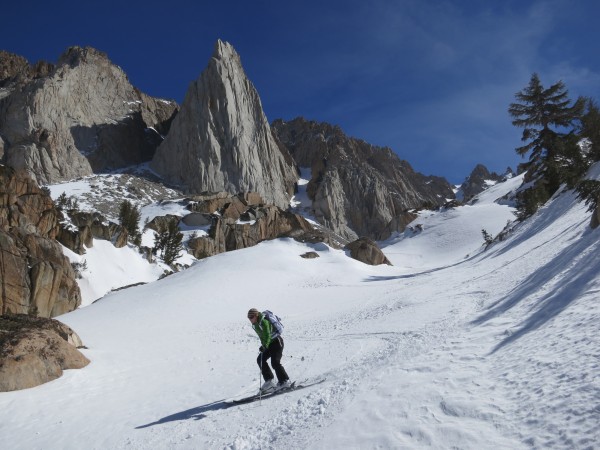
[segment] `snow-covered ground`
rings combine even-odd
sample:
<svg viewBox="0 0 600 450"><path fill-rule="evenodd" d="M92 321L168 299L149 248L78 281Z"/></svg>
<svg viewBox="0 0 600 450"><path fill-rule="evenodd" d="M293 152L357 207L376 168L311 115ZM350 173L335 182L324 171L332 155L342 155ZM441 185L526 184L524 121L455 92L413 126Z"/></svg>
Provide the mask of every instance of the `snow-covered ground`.
<svg viewBox="0 0 600 450"><path fill-rule="evenodd" d="M63 247L64 254L69 258L71 262L80 264L81 279L77 279L81 291L82 301L81 306L86 307L112 290L134 284L151 282L157 280L163 273L165 269L156 264L150 264L135 250L129 246L117 249L109 241L94 239L94 245L83 255L79 255Z"/></svg>
<svg viewBox="0 0 600 450"><path fill-rule="evenodd" d="M136 168L130 168L133 173L119 173L96 175L54 185L47 186L53 199L57 201L61 195L77 200L77 209L84 211L101 211L106 221L118 222L120 204L126 199L140 210L140 230L142 234L141 244L152 249L156 232L150 229L143 230L145 224L158 216L171 215L182 217L190 213L185 207L180 193L134 173L149 173L148 165L144 164ZM63 246L63 251L72 263L79 265L80 278L78 282L82 296L81 307L87 306L111 291L135 284L146 283L157 280L166 272L171 272L171 268L157 260L151 264L131 245L121 248L116 248L110 243L104 240L94 239L92 248L86 248L86 254L78 255ZM183 243L191 237L205 235L209 227L194 227L181 224L180 230L184 236ZM182 252L176 263L182 266L188 266L194 262L195 258L187 252Z"/></svg>
<svg viewBox="0 0 600 450"><path fill-rule="evenodd" d="M85 369L67 371L60 379L32 389L0 394L0 447L10 449L227 449L437 448L442 449L595 448L600 441L600 257L600 230L589 230L589 213L570 191L559 194L530 220L518 226L508 239L484 250L482 229L495 236L512 216L511 207L493 202L515 187L516 180L489 189L470 205L436 213L423 213L412 225L422 224L422 232L408 232L389 241L384 250L395 266L370 267L349 258L344 251L282 239L196 262L190 269L155 282L112 293L93 304L58 318L76 330L88 348L83 351L92 362ZM327 378L322 384L251 404L232 406L225 401L257 391L259 380L256 359L259 343L245 315L250 307L275 310L286 326L283 364L293 380ZM321 257L307 260L298 255L315 250Z"/></svg>

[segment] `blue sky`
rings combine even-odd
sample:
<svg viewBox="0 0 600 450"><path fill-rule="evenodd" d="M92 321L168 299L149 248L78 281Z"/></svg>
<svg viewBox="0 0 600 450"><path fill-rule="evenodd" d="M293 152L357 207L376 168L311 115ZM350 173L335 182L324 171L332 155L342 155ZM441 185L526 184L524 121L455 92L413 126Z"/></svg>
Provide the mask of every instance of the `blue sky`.
<svg viewBox="0 0 600 450"><path fill-rule="evenodd" d="M461 182L479 162L500 173L524 160L513 151L520 143L521 130L512 127L507 111L515 93L526 86L533 72L538 72L545 87L563 79L573 99L582 94L600 100L600 60L598 51L600 4L593 0L512 1L440 0L303 1L295 2L250 0L240 1L132 1L75 2L59 0L55 2L29 1L11 2L1 8L0 48L24 56L31 62L43 59L54 62L69 45L92 46L106 52L112 61L123 68L133 85L151 95L182 101L189 84L205 68L218 38L232 43L240 55L247 74L259 92L268 120L302 117L339 125L347 134L377 145L390 147L418 171L428 175L442 175L455 184Z"/></svg>

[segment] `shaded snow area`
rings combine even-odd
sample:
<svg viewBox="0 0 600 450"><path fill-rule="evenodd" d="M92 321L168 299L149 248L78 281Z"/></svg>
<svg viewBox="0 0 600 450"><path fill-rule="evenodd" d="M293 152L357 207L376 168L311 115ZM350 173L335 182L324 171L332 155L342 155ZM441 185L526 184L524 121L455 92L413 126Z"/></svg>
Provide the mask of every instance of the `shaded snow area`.
<svg viewBox="0 0 600 450"><path fill-rule="evenodd" d="M494 236L514 217L507 201L495 202L520 183L515 179L491 187L468 205L420 215L407 232L385 243L383 250L395 266L366 266L323 244L307 245L288 239L269 241L248 249L222 254L194 263L193 267L155 282L112 293L89 306L59 317L82 337L91 364L84 369L67 371L60 379L32 389L0 394L0 443L6 449L373 449L458 448L463 449L596 448L600 439L600 230L589 229L590 214L571 192L561 192L529 220L516 226L508 238L485 248L481 229ZM321 384L253 403L233 406L226 401L255 393L260 382L256 358L260 344L245 315L249 307L274 310L285 324L284 365L292 380L327 378ZM321 257L307 260L298 255L314 250Z"/></svg>
<svg viewBox="0 0 600 450"><path fill-rule="evenodd" d="M312 172L310 168L300 168L300 177L297 182L297 191L290 201L290 205L291 211L302 216L314 226L321 227L314 215L314 211L312 209L312 201L309 196L307 190L308 184L312 177Z"/></svg>

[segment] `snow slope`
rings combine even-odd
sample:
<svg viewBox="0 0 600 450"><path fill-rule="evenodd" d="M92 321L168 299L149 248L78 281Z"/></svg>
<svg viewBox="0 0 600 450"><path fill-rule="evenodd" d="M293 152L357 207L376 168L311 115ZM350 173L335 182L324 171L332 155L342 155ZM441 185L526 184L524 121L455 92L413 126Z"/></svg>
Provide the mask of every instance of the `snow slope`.
<svg viewBox="0 0 600 450"><path fill-rule="evenodd" d="M76 199L78 204L77 209L84 211L101 211L107 221L118 223L119 207L123 200L127 200L140 210L140 229L155 217L170 214L182 217L189 214L180 198L180 193L148 180L144 177L126 173L115 173L85 177L72 181L47 186L51 196L55 201L63 194L67 197ZM81 307L87 306L111 291L135 284L152 282L158 279L165 271L170 272L171 268L159 261L149 264L143 256L130 245L122 248L115 248L111 243L94 238L92 247L86 249L85 254L79 255L63 246L63 251L70 261L81 266L78 282L82 296ZM184 235L184 242L195 234L199 236L205 234L208 227L189 227L182 224L179 228ZM154 237L156 233L150 229L145 229L142 235L142 245L150 248L154 247ZM196 259L186 251L175 262L186 267ZM148 171L147 164L130 168L133 173Z"/></svg>
<svg viewBox="0 0 600 450"><path fill-rule="evenodd" d="M82 336L91 365L81 370L68 371L60 379L32 389L0 394L0 441L5 449L200 449L460 448L464 449L593 448L600 442L600 307L597 300L600 289L599 230L589 230L589 214L570 192L562 192L507 239L484 250L481 228L495 235L512 215L510 207L493 202L514 187L506 184L493 187L471 205L419 217L423 232L400 236L383 249L395 265L370 267L322 244L309 246L287 239L265 242L256 247L220 255L195 263L190 269L149 284L111 293L92 305L60 317ZM275 310L286 326L284 364L292 379L327 377L323 384L252 404L232 406L225 401L257 391L259 382L256 362L259 343L245 316L250 307ZM298 256L312 249L321 257L305 260Z"/></svg>
<svg viewBox="0 0 600 450"><path fill-rule="evenodd" d="M482 230L486 230L490 235L495 236L506 226L507 222L515 220L514 209L505 201L498 203L504 196L517 189L522 183L523 175L509 179L503 183L492 186L464 206L440 211L421 211L418 218L400 236L392 238L384 245L386 254L393 264L411 271L418 269L426 270L459 263L479 251L484 242ZM417 230L418 225L423 231Z"/></svg>
<svg viewBox="0 0 600 450"><path fill-rule="evenodd" d="M80 272L81 278L77 280L81 291L82 300L81 307L87 306L114 289L118 289L128 285L155 281L162 275L164 270L158 264L150 264L140 255L138 251L128 246L121 248L115 248L110 241L94 239L92 247L87 249L85 255L79 255L63 246L63 252L71 262L82 265Z"/></svg>

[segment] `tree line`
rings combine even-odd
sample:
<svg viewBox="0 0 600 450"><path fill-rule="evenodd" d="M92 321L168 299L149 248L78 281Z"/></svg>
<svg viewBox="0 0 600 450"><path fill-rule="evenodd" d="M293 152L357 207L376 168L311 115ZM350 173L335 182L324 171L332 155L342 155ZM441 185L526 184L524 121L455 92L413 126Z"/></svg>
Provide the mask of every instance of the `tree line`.
<svg viewBox="0 0 600 450"><path fill-rule="evenodd" d="M159 252L165 264L171 265L180 257L183 250L183 235L180 231L176 222L171 221L165 230L156 233L154 239L154 245L152 249L152 254L156 256ZM123 227L127 229L130 242L138 247L141 245L141 233L139 228L139 224L141 216L140 209L127 200L125 200L120 204L119 217L119 222Z"/></svg>
<svg viewBox="0 0 600 450"><path fill-rule="evenodd" d="M577 191L579 197L585 200L590 210L595 209L600 199L600 181L584 179L586 172L593 163L600 160L600 109L595 101L588 97L579 97L574 101L569 98L568 91L564 83L560 81L546 88L542 84L538 75L534 72L527 87L515 94L516 101L510 104L508 112L513 119L512 124L523 129L522 138L524 145L516 148L516 152L524 157L528 157L528 161L520 166L519 172L527 171L524 180L524 185L517 195L518 218L523 219L531 215L550 198L564 184L569 188Z"/></svg>

